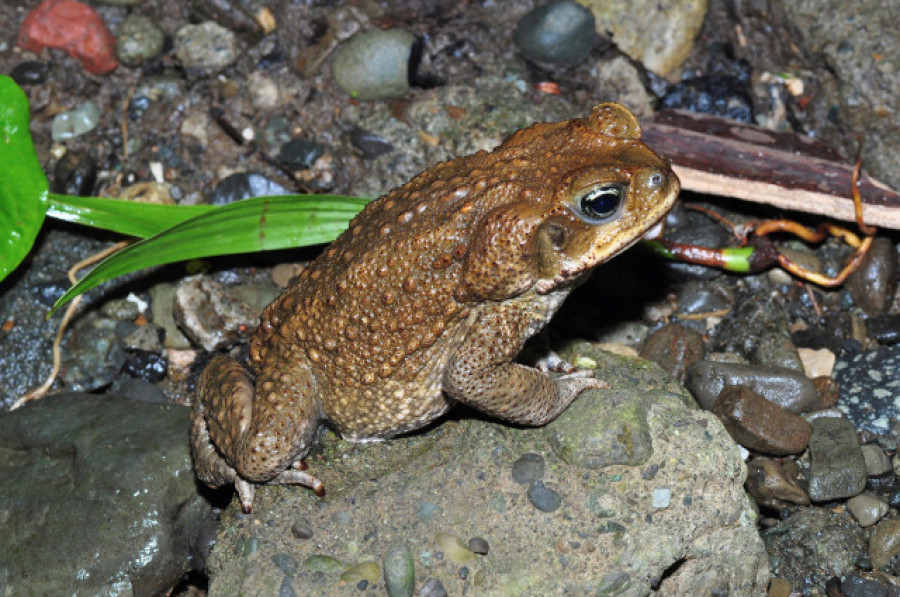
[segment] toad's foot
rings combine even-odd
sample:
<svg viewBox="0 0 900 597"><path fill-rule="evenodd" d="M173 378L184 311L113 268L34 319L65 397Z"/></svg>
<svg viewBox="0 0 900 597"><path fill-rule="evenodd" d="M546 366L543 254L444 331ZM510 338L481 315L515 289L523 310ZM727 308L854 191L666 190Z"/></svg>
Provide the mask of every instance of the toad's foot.
<svg viewBox="0 0 900 597"><path fill-rule="evenodd" d="M323 497L325 493L325 487L319 479L299 469L305 469L305 464L298 460L292 469L287 469L265 484L301 485L310 489L319 497ZM241 509L244 514L251 514L253 501L257 484L253 483L241 478L237 478L234 483L241 505Z"/></svg>

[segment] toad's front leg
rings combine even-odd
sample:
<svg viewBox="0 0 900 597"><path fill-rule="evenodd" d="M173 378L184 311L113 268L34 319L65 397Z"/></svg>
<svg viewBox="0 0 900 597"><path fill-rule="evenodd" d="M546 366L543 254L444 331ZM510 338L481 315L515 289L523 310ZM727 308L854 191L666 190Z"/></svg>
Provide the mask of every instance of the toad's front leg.
<svg viewBox="0 0 900 597"><path fill-rule="evenodd" d="M206 367L198 380L192 413L192 447L195 471L200 480L214 488L234 482L244 512L251 511L255 485L268 483L305 485L321 495L324 491L320 481L307 473L292 467L308 450L322 419L314 377L310 372L301 368L280 372L274 376L261 375L255 386L241 364L227 356L216 356Z"/></svg>

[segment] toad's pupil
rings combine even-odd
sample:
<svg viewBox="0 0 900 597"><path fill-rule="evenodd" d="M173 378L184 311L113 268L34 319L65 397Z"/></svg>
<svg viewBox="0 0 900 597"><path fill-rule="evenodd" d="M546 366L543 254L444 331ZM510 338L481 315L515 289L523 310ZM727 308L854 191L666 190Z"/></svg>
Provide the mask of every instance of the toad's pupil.
<svg viewBox="0 0 900 597"><path fill-rule="evenodd" d="M581 207L584 213L589 217L595 219L603 219L608 217L614 213L620 205L624 194L625 186L617 183L609 183L601 186L586 193L581 199Z"/></svg>

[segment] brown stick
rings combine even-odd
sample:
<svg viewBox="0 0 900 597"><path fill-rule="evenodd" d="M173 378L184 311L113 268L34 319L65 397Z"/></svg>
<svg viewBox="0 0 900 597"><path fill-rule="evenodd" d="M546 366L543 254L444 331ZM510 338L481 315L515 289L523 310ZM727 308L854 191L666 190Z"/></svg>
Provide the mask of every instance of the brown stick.
<svg viewBox="0 0 900 597"><path fill-rule="evenodd" d="M643 139L652 148L670 159L684 189L700 193L720 195L774 206L778 208L822 215L832 219L856 221L854 206L850 193L854 167L838 154L823 144L793 133L773 131L716 117L673 111L664 111L654 115L652 121L643 124ZM858 187L862 197L864 222L880 227L900 229L900 194L878 181L866 175L861 175Z"/></svg>

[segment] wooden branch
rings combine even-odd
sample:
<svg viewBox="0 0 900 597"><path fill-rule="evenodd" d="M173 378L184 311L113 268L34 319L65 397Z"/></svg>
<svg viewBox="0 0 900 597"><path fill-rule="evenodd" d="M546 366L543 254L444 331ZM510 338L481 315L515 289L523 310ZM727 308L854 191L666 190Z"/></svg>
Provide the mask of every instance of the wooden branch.
<svg viewBox="0 0 900 597"><path fill-rule="evenodd" d="M778 208L822 215L835 220L855 221L854 208L850 193L853 165L846 162L838 153L819 142L794 133L774 131L717 117L677 111L661 111L642 125L643 139L653 149L670 159L684 189L705 194L712 194L772 205ZM863 173L860 177L859 188L863 203L864 223L885 228L900 229L900 193Z"/></svg>

